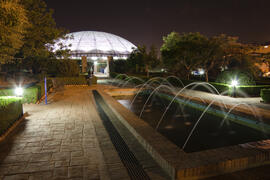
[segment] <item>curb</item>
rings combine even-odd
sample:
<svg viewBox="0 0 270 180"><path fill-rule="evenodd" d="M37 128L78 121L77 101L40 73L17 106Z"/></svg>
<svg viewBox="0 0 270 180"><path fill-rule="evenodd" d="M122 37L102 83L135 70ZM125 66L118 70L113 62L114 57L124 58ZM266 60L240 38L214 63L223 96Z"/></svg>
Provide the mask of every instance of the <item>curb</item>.
<svg viewBox="0 0 270 180"><path fill-rule="evenodd" d="M76 85L63 85L69 87L76 86L74 87L80 86L84 87L89 85L84 84L80 85L78 85L80 84Z"/></svg>
<svg viewBox="0 0 270 180"><path fill-rule="evenodd" d="M44 95L34 104L40 104L45 98L45 93ZM53 88L50 88L48 92L47 93L47 97L52 91L53 93Z"/></svg>
<svg viewBox="0 0 270 180"><path fill-rule="evenodd" d="M12 133L14 129L18 127L28 114L27 112L25 113L11 126L4 134L0 136L0 143L2 142Z"/></svg>

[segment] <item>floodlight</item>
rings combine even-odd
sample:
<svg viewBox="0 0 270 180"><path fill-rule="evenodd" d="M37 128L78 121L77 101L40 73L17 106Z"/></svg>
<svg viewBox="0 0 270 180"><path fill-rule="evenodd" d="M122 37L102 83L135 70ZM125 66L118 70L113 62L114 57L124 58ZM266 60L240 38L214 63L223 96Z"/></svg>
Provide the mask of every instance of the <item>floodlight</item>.
<svg viewBox="0 0 270 180"><path fill-rule="evenodd" d="M236 80L232 80L231 85L231 86L236 87L238 85L238 81Z"/></svg>
<svg viewBox="0 0 270 180"><path fill-rule="evenodd" d="M17 96L22 96L23 94L23 88L19 87L18 86L15 90L16 97Z"/></svg>
<svg viewBox="0 0 270 180"><path fill-rule="evenodd" d="M200 75L202 75L206 72L202 69L200 69L199 72Z"/></svg>

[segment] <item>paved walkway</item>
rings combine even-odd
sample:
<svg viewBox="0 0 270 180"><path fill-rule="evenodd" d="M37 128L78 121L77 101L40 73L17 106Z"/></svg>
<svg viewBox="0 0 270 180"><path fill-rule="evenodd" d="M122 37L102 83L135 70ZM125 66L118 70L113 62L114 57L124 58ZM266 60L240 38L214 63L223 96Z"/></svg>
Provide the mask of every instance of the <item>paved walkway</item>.
<svg viewBox="0 0 270 180"><path fill-rule="evenodd" d="M68 90L50 95L49 104L45 105L41 104L37 105L24 105L24 112L28 112L29 115L17 131L7 141L0 145L0 179L8 180L11 179L47 179L110 179L96 135L95 128L92 121L100 117L93 115L94 107L90 100L89 94L86 86L82 88L74 87L76 88L69 87Z"/></svg>

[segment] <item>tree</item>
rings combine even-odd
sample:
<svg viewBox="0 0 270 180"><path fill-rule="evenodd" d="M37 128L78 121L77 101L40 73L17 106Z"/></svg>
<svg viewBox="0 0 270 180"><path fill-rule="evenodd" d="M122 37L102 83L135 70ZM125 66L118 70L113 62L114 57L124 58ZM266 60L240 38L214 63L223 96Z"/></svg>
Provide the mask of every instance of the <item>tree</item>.
<svg viewBox="0 0 270 180"><path fill-rule="evenodd" d="M142 47L138 46L138 48L133 48L133 49L128 59L127 58L128 68L129 70L134 73L135 72L137 73L138 72L142 69L140 68L143 67L143 60L144 54L146 51L145 52L145 47Z"/></svg>
<svg viewBox="0 0 270 180"><path fill-rule="evenodd" d="M222 41L222 47L224 55L224 61L223 66L226 66L228 70L229 69L244 70L250 72L253 76L257 76L258 69L256 65L255 64L258 60L259 59L253 56L252 57L252 53L257 48L253 45L249 44L243 44L239 42L238 41L238 37L232 37L224 35L220 35L219 39Z"/></svg>
<svg viewBox="0 0 270 180"><path fill-rule="evenodd" d="M202 45L201 47L202 42L206 40L206 37L205 37L199 33L185 33L181 35L175 32L173 32L166 37L162 38L164 42L161 48L161 53L163 62L167 67L169 70L176 74L183 75L185 75L188 80L190 77L191 71L196 69L198 68L200 63L201 57Z"/></svg>
<svg viewBox="0 0 270 180"><path fill-rule="evenodd" d="M23 44L24 33L26 32L26 27L31 27L28 21L27 14L26 16L26 11L22 5L20 4L18 0L7 0L5 1L0 1L0 66L1 68L1 64L6 64L4 63L11 62L14 58L14 56L22 46Z"/></svg>
<svg viewBox="0 0 270 180"><path fill-rule="evenodd" d="M138 48L133 50L129 58L128 57L128 62L130 69L137 72L139 68L140 69L143 70L147 73L147 77L149 77L149 70L155 67L159 64L159 61L157 55L157 50L155 46L153 44L150 48L149 52L147 52L147 49L145 45L141 46L138 46Z"/></svg>
<svg viewBox="0 0 270 180"><path fill-rule="evenodd" d="M144 61L143 59L145 66L145 71L147 72L147 76L149 79L149 69L153 69L154 68L160 64L160 62L157 55L157 49L153 44L150 48L149 53L146 53L145 57L144 55Z"/></svg>
<svg viewBox="0 0 270 180"><path fill-rule="evenodd" d="M209 71L213 69L215 66L218 70L219 68L219 67L223 65L223 60L222 60L224 55L221 42L219 38L219 37L206 38L206 36L201 43L200 54L200 66L204 71L206 83L207 82L209 81Z"/></svg>
<svg viewBox="0 0 270 180"><path fill-rule="evenodd" d="M36 56L47 57L52 56L51 52L49 51L52 46L57 38L63 37L66 32L65 30L57 27L55 22L52 16L54 11L51 9L47 9L46 3L41 0L23 0L23 4L27 11L27 15L28 19L33 26L28 27L24 39L24 44L20 50L20 54L16 55L23 58L34 57L38 57Z"/></svg>

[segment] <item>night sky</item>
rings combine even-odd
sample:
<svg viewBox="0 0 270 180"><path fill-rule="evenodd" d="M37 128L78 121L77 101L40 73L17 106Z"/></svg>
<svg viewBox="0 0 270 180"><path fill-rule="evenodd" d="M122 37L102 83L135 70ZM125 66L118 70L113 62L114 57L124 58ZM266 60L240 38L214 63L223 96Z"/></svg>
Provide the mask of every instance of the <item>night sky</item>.
<svg viewBox="0 0 270 180"><path fill-rule="evenodd" d="M86 30L98 31L102 31L118 35L130 41L136 45L140 45L144 44L148 46L154 44L159 48L162 43L162 37L173 31L182 32L199 32L208 36L216 35L222 33L239 37L242 42L257 42L261 43L270 41L270 0L180 0L176 1L168 0L159 1L145 0L72 0L45 0L49 8L55 9L54 17L58 26L66 28L71 32Z"/></svg>

